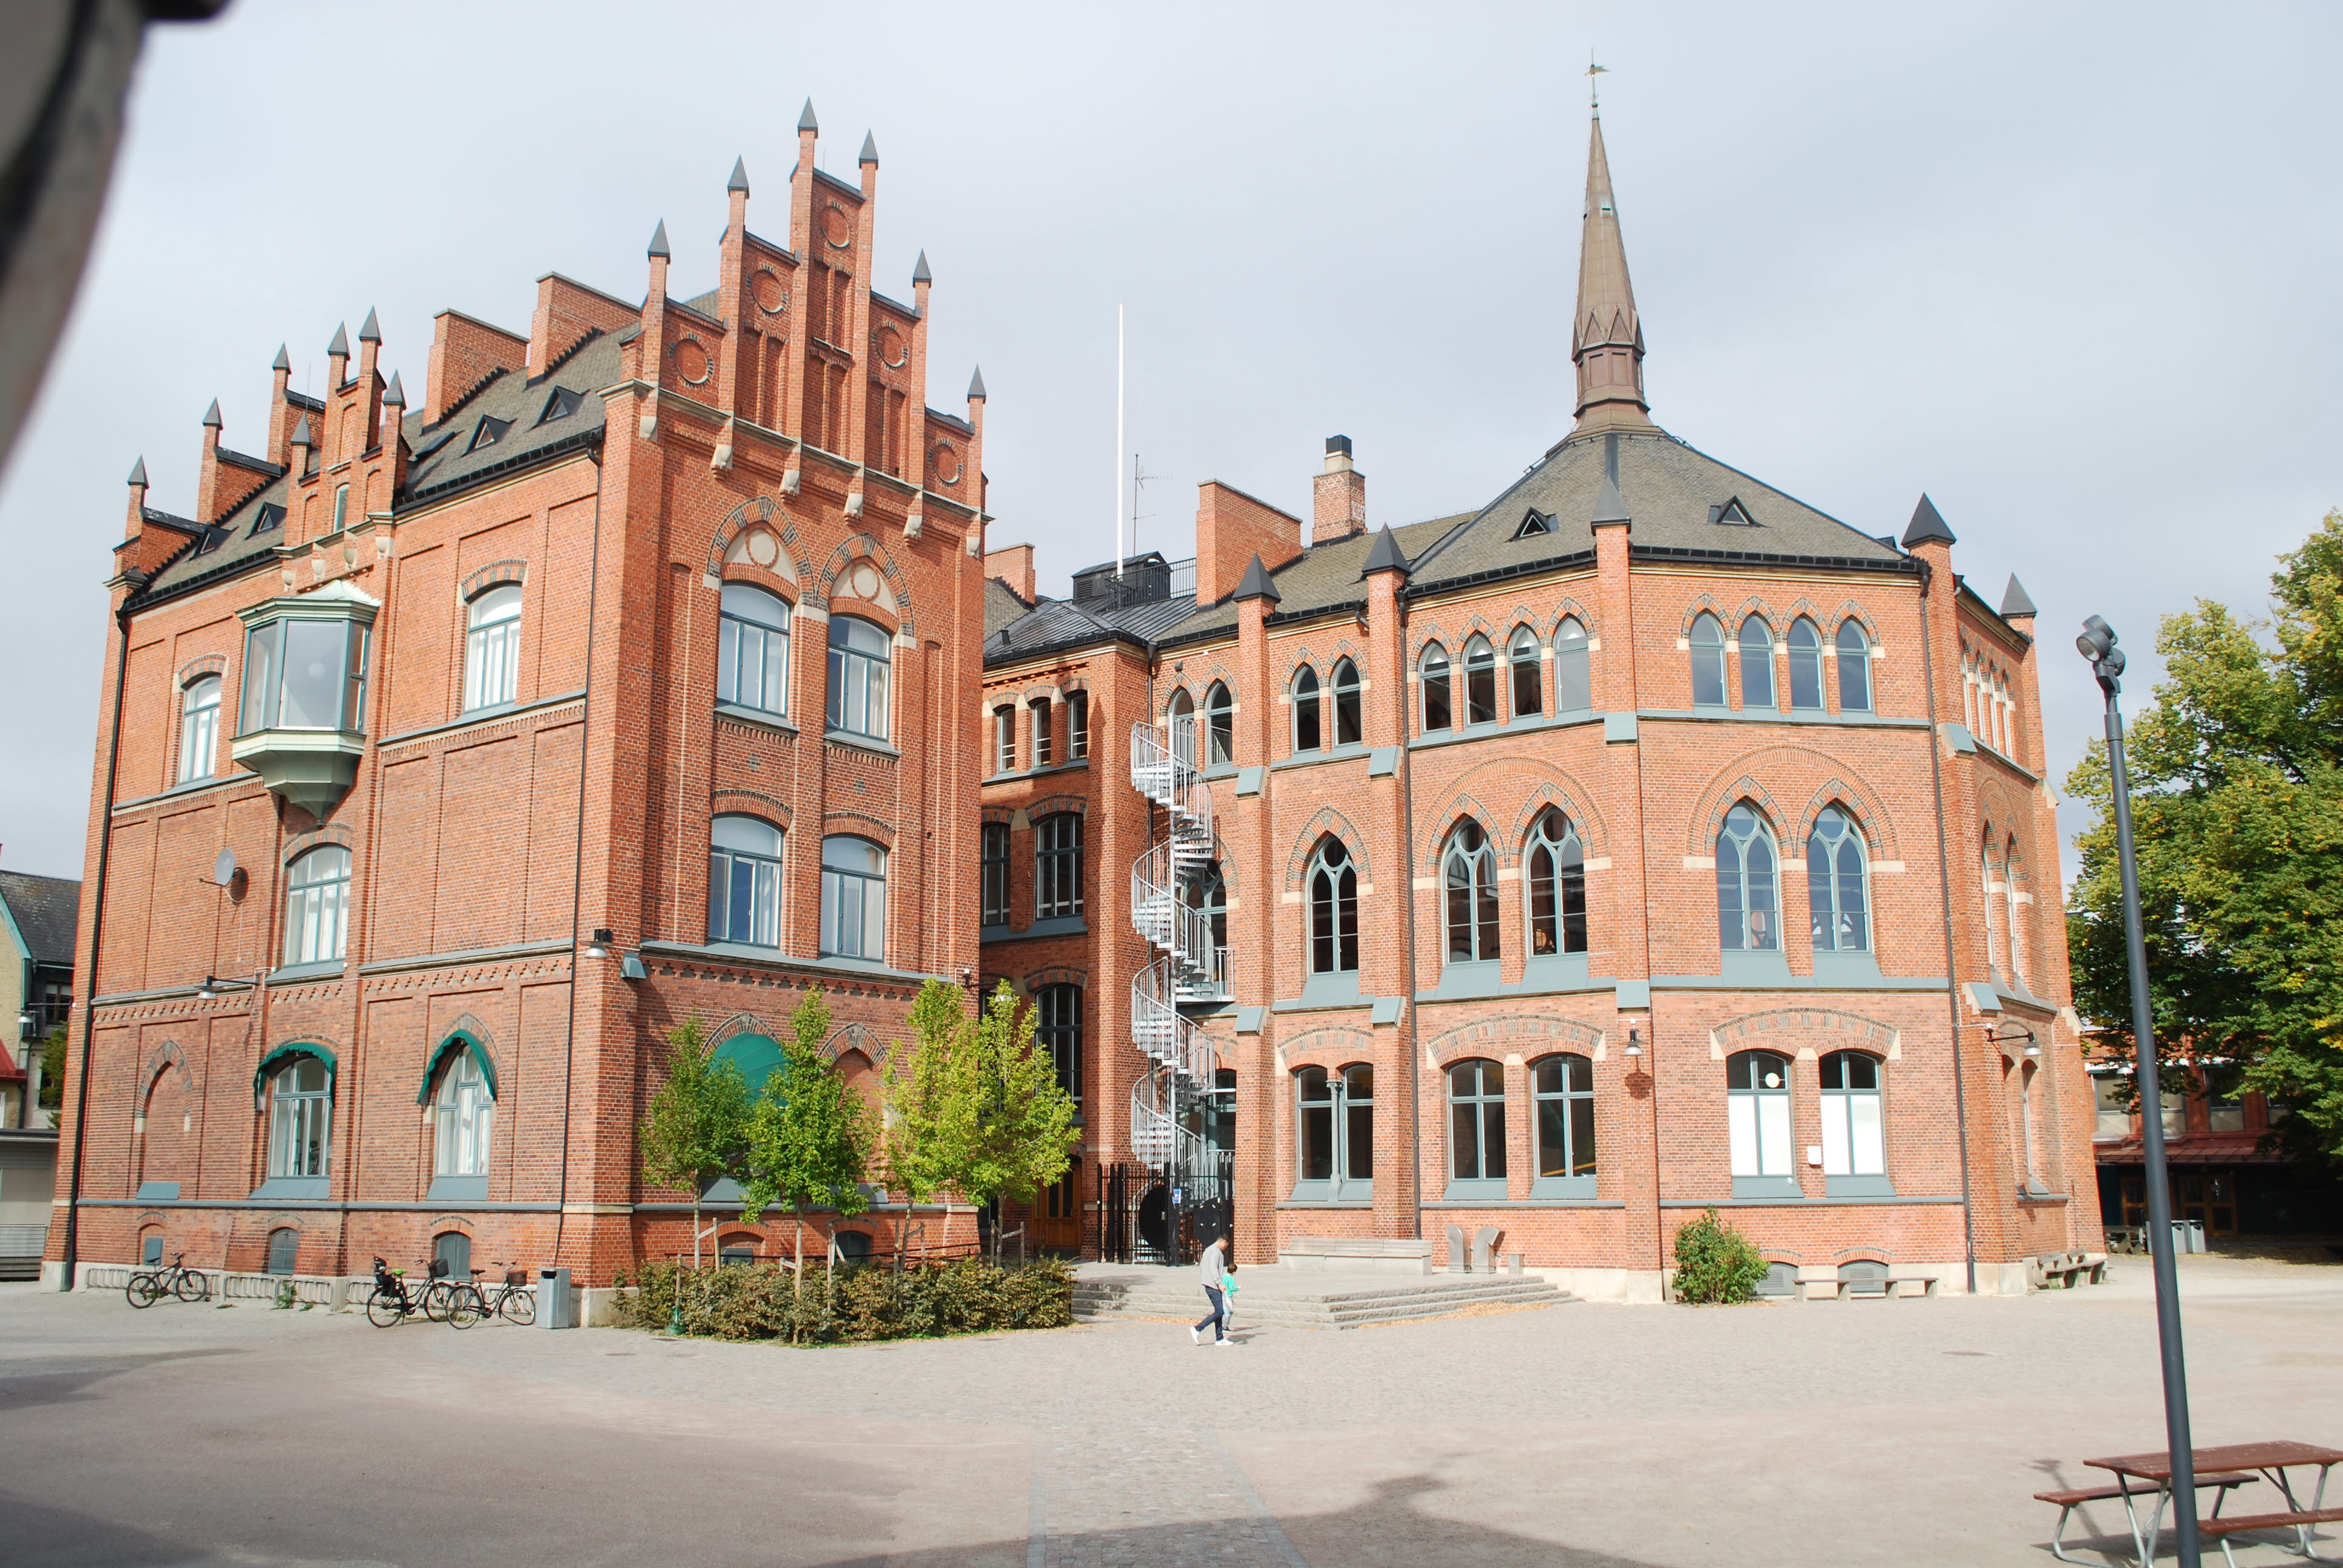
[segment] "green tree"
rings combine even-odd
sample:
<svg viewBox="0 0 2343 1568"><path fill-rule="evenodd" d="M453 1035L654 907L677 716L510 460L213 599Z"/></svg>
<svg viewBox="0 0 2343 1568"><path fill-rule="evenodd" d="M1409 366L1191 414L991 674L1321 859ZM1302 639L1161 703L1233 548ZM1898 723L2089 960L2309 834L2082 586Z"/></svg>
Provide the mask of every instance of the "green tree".
<svg viewBox="0 0 2343 1568"><path fill-rule="evenodd" d="M1031 1204L1043 1188L1062 1179L1080 1143L1075 1101L1060 1083L1051 1057L1033 1046L1039 1016L1003 981L964 1033L970 1061L965 1074L973 1094L971 1135L955 1184L980 1206L997 1198Z"/></svg>
<svg viewBox="0 0 2343 1568"><path fill-rule="evenodd" d="M767 1081L749 1117L743 1220L754 1223L769 1205L789 1207L797 1221L796 1265L802 1279L805 1210L825 1205L848 1217L866 1211L870 1201L861 1186L874 1140L868 1106L830 1068L820 1049L830 1032L831 1016L820 986L810 989L794 1013L791 1030L781 1041L783 1061Z"/></svg>
<svg viewBox="0 0 2343 1568"><path fill-rule="evenodd" d="M66 1064L67 1029L63 1024L52 1028L45 1038L41 1056L42 1081L38 1101L40 1108L61 1109L64 1102L64 1081Z"/></svg>
<svg viewBox="0 0 2343 1568"><path fill-rule="evenodd" d="M719 1178L739 1175L748 1149L750 1093L736 1063L717 1060L695 1011L669 1033L668 1077L651 1098L639 1136L643 1175L653 1186L687 1187L691 1191L694 1269L700 1261L700 1202L706 1189Z"/></svg>
<svg viewBox="0 0 2343 1568"><path fill-rule="evenodd" d="M956 1181L973 1142L976 1102L971 1074L972 1054L961 1047L968 1021L959 989L933 979L923 985L910 1012L912 1041L891 1055L884 1087L884 1125L879 1146L879 1161L887 1186L903 1193L910 1203L928 1203ZM899 1263L908 1232L899 1227ZM946 1211L944 1241L949 1244L950 1211Z"/></svg>
<svg viewBox="0 0 2343 1568"><path fill-rule="evenodd" d="M2215 1061L2213 1086L2223 1093L2248 1086L2294 1108L2302 1141L2343 1161L2343 511L2333 511L2300 549L2280 558L2268 621L2248 621L2207 599L2161 622L2157 643L2167 672L2127 737L2153 1019L2160 1045ZM2068 906L2069 940L2077 1007L2125 1050L2134 1045L2107 753L2102 742L2069 775L2067 792L2094 808L2094 824L2078 839L2083 865ZM2163 1081L2167 1093L2195 1090L2177 1071Z"/></svg>

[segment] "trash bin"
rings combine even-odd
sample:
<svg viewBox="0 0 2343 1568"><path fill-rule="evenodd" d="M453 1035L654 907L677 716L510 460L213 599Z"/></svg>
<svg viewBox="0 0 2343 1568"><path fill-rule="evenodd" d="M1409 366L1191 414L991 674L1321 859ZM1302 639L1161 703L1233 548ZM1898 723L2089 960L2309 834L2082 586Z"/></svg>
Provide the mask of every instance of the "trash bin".
<svg viewBox="0 0 2343 1568"><path fill-rule="evenodd" d="M2207 1250L2202 1221L2179 1220L2170 1221L2172 1231L2172 1249L2175 1255L2189 1253L2204 1253Z"/></svg>
<svg viewBox="0 0 2343 1568"><path fill-rule="evenodd" d="M538 1274L536 1323L548 1329L568 1329L576 1327L576 1302L568 1267L540 1269Z"/></svg>

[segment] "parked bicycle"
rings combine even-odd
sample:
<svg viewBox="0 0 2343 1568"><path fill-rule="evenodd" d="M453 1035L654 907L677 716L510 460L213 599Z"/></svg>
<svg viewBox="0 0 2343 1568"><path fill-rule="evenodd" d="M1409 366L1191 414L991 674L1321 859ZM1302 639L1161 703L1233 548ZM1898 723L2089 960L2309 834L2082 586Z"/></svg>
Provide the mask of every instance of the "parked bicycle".
<svg viewBox="0 0 2343 1568"><path fill-rule="evenodd" d="M167 1293L176 1293L182 1302L198 1302L208 1299L208 1279L202 1272L185 1268L183 1252L175 1255L170 1264L163 1269L133 1272L126 1282L126 1296L131 1307L145 1309Z"/></svg>
<svg viewBox="0 0 2343 1568"><path fill-rule="evenodd" d="M478 1275L487 1271L473 1271L474 1280L468 1288L483 1317L500 1315L512 1323L523 1326L533 1324L536 1317L536 1305L529 1271L522 1268L508 1268L505 1272L502 1284L484 1289L478 1284Z"/></svg>
<svg viewBox="0 0 2343 1568"><path fill-rule="evenodd" d="M411 1316L425 1314L436 1289L447 1283L443 1277L432 1280L422 1292L409 1292L405 1282L405 1270L391 1270L384 1259L374 1258L374 1289L367 1308L369 1321L378 1327L391 1327ZM459 1329L469 1327L478 1317L472 1292L468 1286L447 1301L442 1320Z"/></svg>

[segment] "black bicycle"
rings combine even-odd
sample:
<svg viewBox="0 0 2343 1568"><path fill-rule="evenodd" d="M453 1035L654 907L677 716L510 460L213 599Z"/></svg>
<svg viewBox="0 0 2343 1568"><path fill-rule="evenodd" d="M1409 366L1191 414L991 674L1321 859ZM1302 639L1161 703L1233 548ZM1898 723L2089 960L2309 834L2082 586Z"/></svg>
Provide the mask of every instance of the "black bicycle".
<svg viewBox="0 0 2343 1568"><path fill-rule="evenodd" d="M479 1316L469 1288L454 1288L452 1293L439 1291L446 1283L444 1264L437 1270L437 1276L420 1292L411 1292L406 1288L404 1270L393 1270L378 1256L374 1261L374 1288L367 1308L369 1321L377 1327L392 1327L411 1316L427 1314L435 1299L445 1299L444 1316L436 1318L459 1329L469 1327Z"/></svg>
<svg viewBox="0 0 2343 1568"><path fill-rule="evenodd" d="M502 1284L483 1289L478 1282L478 1276L487 1271L472 1271L475 1279L468 1288L482 1317L501 1316L514 1324L525 1326L534 1323L536 1315L535 1300L529 1271L521 1268L508 1268L505 1272Z"/></svg>
<svg viewBox="0 0 2343 1568"><path fill-rule="evenodd" d="M208 1299L208 1279L202 1272L185 1268L183 1252L176 1255L166 1268L133 1272L125 1287L128 1304L136 1309L145 1309L166 1294L175 1293L181 1302L198 1302Z"/></svg>

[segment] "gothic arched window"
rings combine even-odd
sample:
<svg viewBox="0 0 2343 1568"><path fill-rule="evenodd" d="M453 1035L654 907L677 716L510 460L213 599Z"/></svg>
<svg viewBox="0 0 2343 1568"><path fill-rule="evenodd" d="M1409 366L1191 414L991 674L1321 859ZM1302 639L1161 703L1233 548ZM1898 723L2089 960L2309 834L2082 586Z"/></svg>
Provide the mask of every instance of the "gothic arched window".
<svg viewBox="0 0 2343 1568"><path fill-rule="evenodd" d="M1499 955L1495 858L1481 824L1467 819L1452 832L1443 859L1447 940L1446 961L1452 963L1494 960Z"/></svg>
<svg viewBox="0 0 2343 1568"><path fill-rule="evenodd" d="M1560 809L1550 807L1540 813L1532 827L1525 853L1530 926L1530 956L1536 957L1587 951L1586 897L1583 848L1574 829Z"/></svg>
<svg viewBox="0 0 2343 1568"><path fill-rule="evenodd" d="M1739 630L1739 648L1743 709L1749 709L1775 708L1774 690L1774 645L1770 628L1762 617L1754 614L1745 618Z"/></svg>
<svg viewBox="0 0 2343 1568"><path fill-rule="evenodd" d="M1714 615L1704 612L1694 618L1689 638L1693 702L1695 707L1723 707L1727 703L1725 668L1725 638L1722 625Z"/></svg>
<svg viewBox="0 0 2343 1568"><path fill-rule="evenodd" d="M1860 833L1841 808L1829 805L1819 812L1807 843L1807 876L1814 944L1816 951L1865 951L1872 946L1864 849Z"/></svg>
<svg viewBox="0 0 2343 1568"><path fill-rule="evenodd" d="M1716 840L1716 877L1720 944L1725 951L1772 951L1779 950L1777 918L1777 862L1773 840L1760 815L1746 800L1729 809Z"/></svg>
<svg viewBox="0 0 2343 1568"><path fill-rule="evenodd" d="M1305 883L1310 917L1310 970L1312 974L1355 972L1358 969L1357 873L1346 846L1339 839L1328 838L1313 858Z"/></svg>

